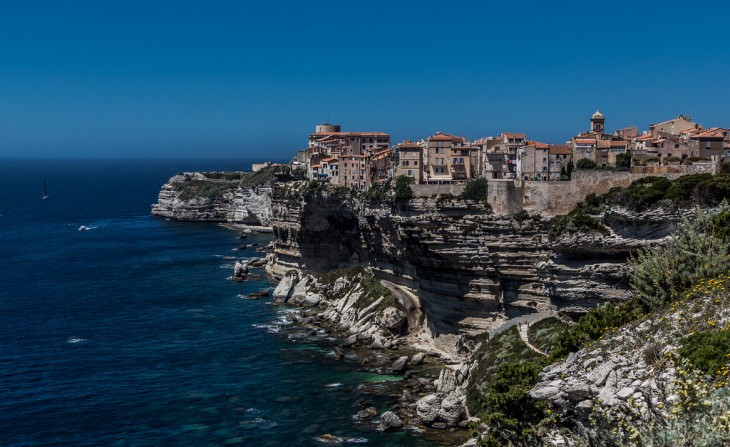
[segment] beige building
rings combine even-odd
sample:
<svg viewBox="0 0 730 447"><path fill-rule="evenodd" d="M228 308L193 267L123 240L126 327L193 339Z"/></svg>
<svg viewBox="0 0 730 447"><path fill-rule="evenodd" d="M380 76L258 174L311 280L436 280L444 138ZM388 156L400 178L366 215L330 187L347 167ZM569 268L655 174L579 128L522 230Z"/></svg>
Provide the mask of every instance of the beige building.
<svg viewBox="0 0 730 447"><path fill-rule="evenodd" d="M357 189L365 189L367 184L366 171L366 157L362 155L342 155L339 161L339 185Z"/></svg>
<svg viewBox="0 0 730 447"><path fill-rule="evenodd" d="M569 166L572 162L572 151L569 145L551 145L549 149L549 157L550 163L548 171L550 181L551 180L560 180L560 175L563 170L567 173Z"/></svg>
<svg viewBox="0 0 730 447"><path fill-rule="evenodd" d="M544 143L528 141L526 145L517 150L517 161L516 170L517 177L526 180L549 180L549 166L550 162L549 151L549 145Z"/></svg>
<svg viewBox="0 0 730 447"><path fill-rule="evenodd" d="M683 115L679 115L674 119L655 124L649 125L650 132L655 138L664 135L680 135L692 130L702 130L703 128L701 125L692 121Z"/></svg>
<svg viewBox="0 0 730 447"><path fill-rule="evenodd" d="M423 152L423 145L407 140L396 146L397 156L397 165L395 169L395 177L403 175L413 179L414 183L419 184L423 182L424 175Z"/></svg>
<svg viewBox="0 0 730 447"><path fill-rule="evenodd" d="M469 141L462 137L458 137L442 132L437 132L427 139L427 160L426 183L463 183L476 175L476 161L477 157L476 150L472 148Z"/></svg>
<svg viewBox="0 0 730 447"><path fill-rule="evenodd" d="M728 137L729 133L728 129L716 128L711 128L696 134L690 137L690 149L692 157L710 158L711 157L723 157L725 154L725 142Z"/></svg>

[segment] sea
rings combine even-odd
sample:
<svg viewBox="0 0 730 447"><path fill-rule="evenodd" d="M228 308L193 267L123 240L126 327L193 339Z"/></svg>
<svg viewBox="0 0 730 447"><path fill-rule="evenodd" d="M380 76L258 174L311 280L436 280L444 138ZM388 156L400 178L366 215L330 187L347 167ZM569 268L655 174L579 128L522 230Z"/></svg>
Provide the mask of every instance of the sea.
<svg viewBox="0 0 730 447"><path fill-rule="evenodd" d="M431 446L436 444L413 431L381 432L375 423L360 422L353 416L364 406L374 406L381 412L397 407L397 399L383 390L396 385L397 377L380 375L367 369L353 356L338 362L331 354L339 340L328 333L310 334L310 330L290 324L286 314L297 309L271 306L270 299L248 300L245 295L275 286L266 279L236 284L231 278L234 261L264 255L256 250L268 244L270 235L260 234L241 240L236 232L213 223L179 222L150 215L150 205L155 202L161 185L178 171L250 170L251 160L0 160L0 446L322 446L333 435L344 445L399 446ZM51 199L42 200L44 178ZM242 251L235 250L242 243L250 246Z"/></svg>

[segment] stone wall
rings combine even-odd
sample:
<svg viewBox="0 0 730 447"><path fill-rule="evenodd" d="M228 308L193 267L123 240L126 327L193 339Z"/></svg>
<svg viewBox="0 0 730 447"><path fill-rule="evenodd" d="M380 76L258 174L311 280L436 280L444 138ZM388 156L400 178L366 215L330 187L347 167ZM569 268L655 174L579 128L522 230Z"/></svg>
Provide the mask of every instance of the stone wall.
<svg viewBox="0 0 730 447"><path fill-rule="evenodd" d="M415 197L420 198L427 198L443 194L448 195L459 196L464 191L465 185L461 184L430 185L429 185L430 184L416 184L411 186Z"/></svg>
<svg viewBox="0 0 730 447"><path fill-rule="evenodd" d="M510 180L490 180L488 200L494 212L500 215L509 215L523 210L545 216L565 215L574 209L576 205L591 193L599 195L607 192L614 187L626 187L634 181L643 177L660 175L672 180L684 175L703 173L716 173L720 170L716 163L708 162L689 165L636 167L629 171L574 170L571 181L559 182L549 182Z"/></svg>

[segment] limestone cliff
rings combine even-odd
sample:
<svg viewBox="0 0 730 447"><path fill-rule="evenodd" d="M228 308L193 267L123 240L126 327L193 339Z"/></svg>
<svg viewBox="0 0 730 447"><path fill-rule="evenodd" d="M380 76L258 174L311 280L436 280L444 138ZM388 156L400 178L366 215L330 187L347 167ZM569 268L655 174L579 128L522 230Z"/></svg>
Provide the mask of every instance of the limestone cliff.
<svg viewBox="0 0 730 447"><path fill-rule="evenodd" d="M179 220L199 221L226 222L259 226L271 226L271 187L265 180L251 181L254 173L198 173L181 173L174 176L162 187L156 204L152 205L152 214Z"/></svg>
<svg viewBox="0 0 730 447"><path fill-rule="evenodd" d="M378 278L414 298L424 317L428 335L434 347L451 356L463 359L475 348L483 334L497 330L511 319L522 315L582 311L608 301L621 301L629 298L625 261L628 255L643 245L659 242L668 235L673 222L679 219L679 213L656 211L639 213L617 208L596 216L608 230L603 233L577 233L551 237L551 220L524 213L511 216L496 216L482 204L451 197L415 199L407 206L375 205L332 190L309 191L303 185L298 188L281 188L274 194L272 223L274 230L273 261L268 268L271 275L280 278L292 269L325 272L347 267L367 267Z"/></svg>

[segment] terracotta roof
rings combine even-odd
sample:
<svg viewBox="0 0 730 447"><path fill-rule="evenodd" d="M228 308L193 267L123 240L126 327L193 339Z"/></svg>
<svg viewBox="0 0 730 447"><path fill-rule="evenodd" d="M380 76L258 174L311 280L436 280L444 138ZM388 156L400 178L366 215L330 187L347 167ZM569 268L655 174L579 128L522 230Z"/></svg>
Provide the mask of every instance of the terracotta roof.
<svg viewBox="0 0 730 447"><path fill-rule="evenodd" d="M506 133L502 133L503 138L514 139L523 139L527 138L525 133L520 133L504 132Z"/></svg>
<svg viewBox="0 0 730 447"><path fill-rule="evenodd" d="M698 139L719 139L721 140L725 138L723 134L723 129L719 128L713 128L705 130L705 131L692 136L691 139L695 140Z"/></svg>
<svg viewBox="0 0 730 447"><path fill-rule="evenodd" d="M611 146L611 142L609 141L601 140L597 142L597 148L602 148L600 149L612 147Z"/></svg>
<svg viewBox="0 0 730 447"><path fill-rule="evenodd" d="M572 151L570 147L565 145L551 145L549 149L549 153L551 154L558 155L568 155L572 154Z"/></svg>
<svg viewBox="0 0 730 447"><path fill-rule="evenodd" d="M338 160L334 158L325 158L327 159L323 159L320 161L325 162L330 162Z"/></svg>
<svg viewBox="0 0 730 447"><path fill-rule="evenodd" d="M319 168L322 166L318 164L316 165L312 165L311 168Z"/></svg>
<svg viewBox="0 0 730 447"><path fill-rule="evenodd" d="M622 140L615 140L610 142L611 147L627 147L628 145L628 141Z"/></svg>
<svg viewBox="0 0 730 447"><path fill-rule="evenodd" d="M526 143L529 145L533 146L537 149L547 149L549 148L549 144L533 141L527 141Z"/></svg>
<svg viewBox="0 0 730 447"><path fill-rule="evenodd" d="M637 141L645 141L653 139L655 137L651 134L645 134L647 135L642 135L638 137L637 136Z"/></svg>
<svg viewBox="0 0 730 447"><path fill-rule="evenodd" d="M578 138L574 141L578 144L596 144L596 140L594 139L584 139Z"/></svg>

